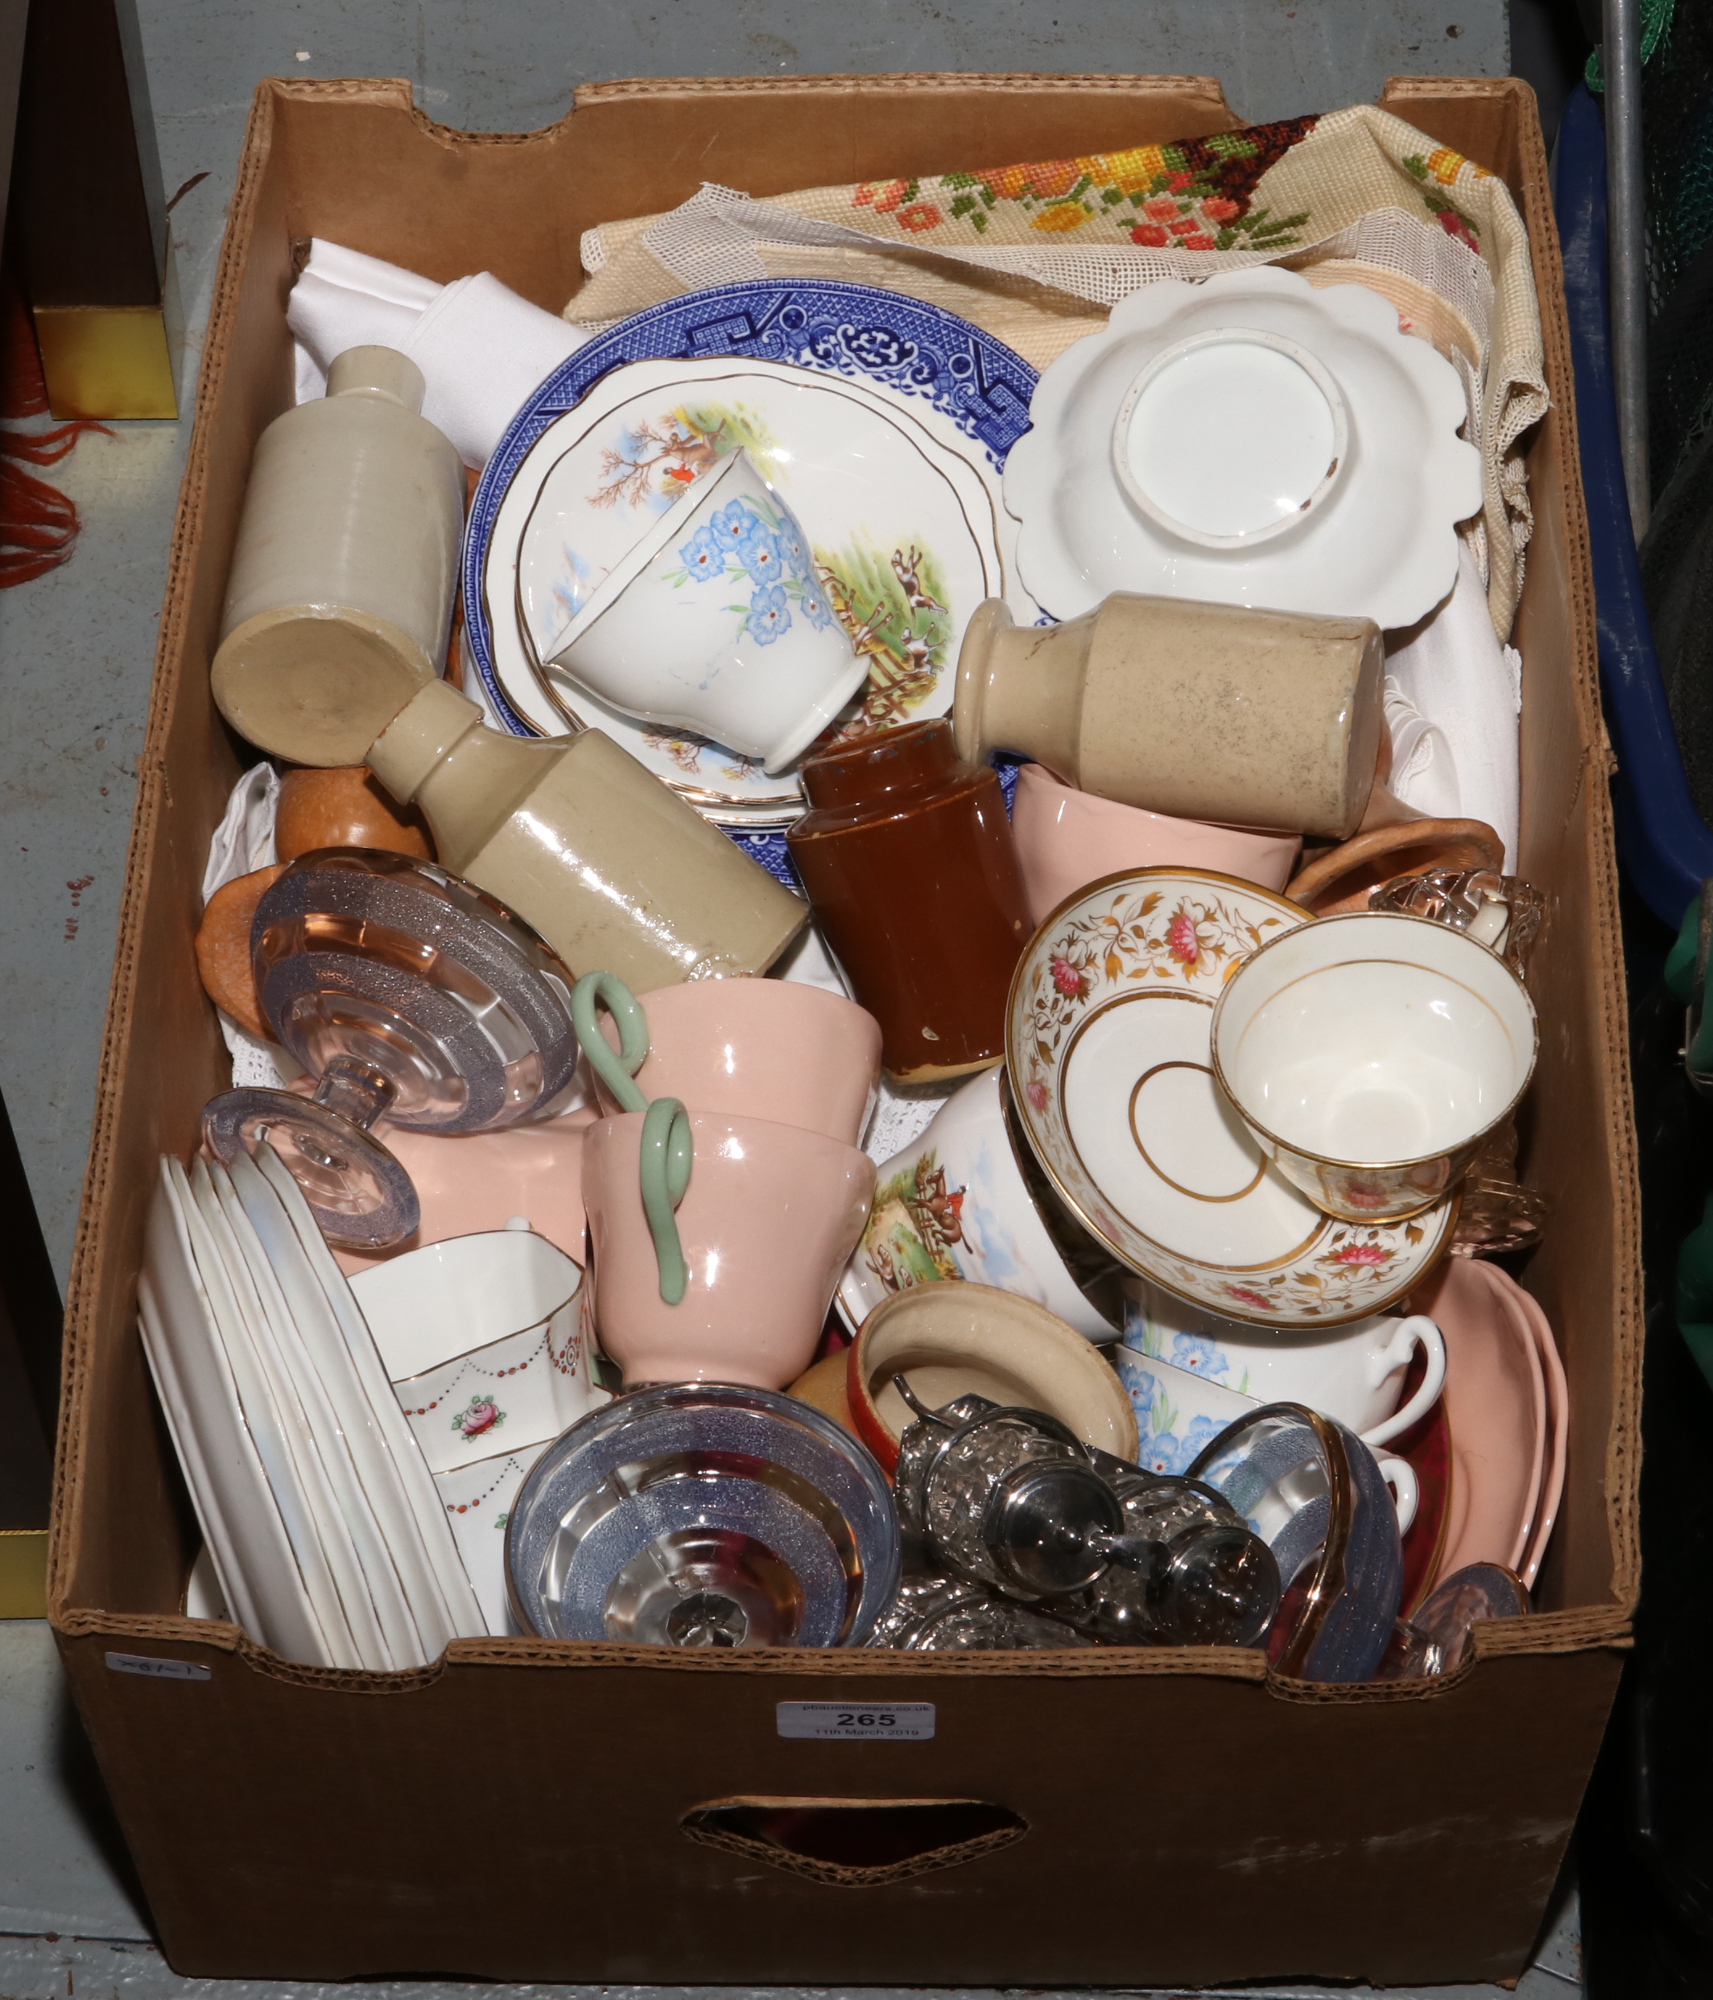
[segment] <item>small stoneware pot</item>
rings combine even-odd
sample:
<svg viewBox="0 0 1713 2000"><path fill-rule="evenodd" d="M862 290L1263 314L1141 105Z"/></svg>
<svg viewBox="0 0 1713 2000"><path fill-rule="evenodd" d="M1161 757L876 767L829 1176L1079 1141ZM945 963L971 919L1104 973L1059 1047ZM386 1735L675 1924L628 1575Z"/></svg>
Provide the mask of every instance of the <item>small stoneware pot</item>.
<svg viewBox="0 0 1713 2000"><path fill-rule="evenodd" d="M998 777L990 765L959 762L947 720L908 725L808 758L801 771L810 810L787 834L788 845L826 940L850 981L855 998L880 1022L886 1072L903 1083L951 1079L997 1063L1003 1054L1005 1005L1012 972L1032 929L1028 900Z"/></svg>
<svg viewBox="0 0 1713 2000"><path fill-rule="evenodd" d="M1304 924L1265 943L1239 966L1221 991L1212 1022L1212 1066L1217 1083L1277 1169L1329 1214L1364 1223L1400 1219L1433 1205L1457 1185L1490 1133L1513 1111L1533 1073L1538 1037L1534 1008L1519 979L1494 953L1462 933L1424 917L1360 911Z"/></svg>
<svg viewBox="0 0 1713 2000"><path fill-rule="evenodd" d="M769 775L786 768L830 724L867 679L868 660L856 654L816 575L808 539L794 516L740 448L698 477L602 582L573 621L549 663L594 696L641 720L696 731L760 762Z"/></svg>
<svg viewBox="0 0 1713 2000"><path fill-rule="evenodd" d="M420 415L425 380L413 361L388 347L350 348L332 362L326 396L299 404L274 420L256 444L230 571L220 641L212 666L212 693L227 722L260 748L297 763L324 766L356 765L389 719L438 674L445 658L463 523L465 472L451 441Z"/></svg>
<svg viewBox="0 0 1713 2000"><path fill-rule="evenodd" d="M996 748L1027 754L1079 789L1128 805L1190 819L1347 837L1359 826L1373 785L1382 730L1383 649L1379 629L1369 620L1259 610L1116 593L1095 611L1051 627L1017 628L1001 599L983 602L967 627L960 654L954 709L959 754L980 763Z"/></svg>
<svg viewBox="0 0 1713 2000"><path fill-rule="evenodd" d="M636 999L646 1023L648 1053L634 1077L645 1098L674 1097L694 1111L753 1117L821 1133L846 1145L857 1145L874 1100L881 1058L881 1031L872 1016L851 1001L813 986L775 979L702 980L660 988ZM597 1076L597 1091L604 1110L621 1110L610 1088ZM602 1025L609 1044L618 1049L619 1032L609 1017Z"/></svg>
<svg viewBox="0 0 1713 2000"><path fill-rule="evenodd" d="M705 1381L781 1389L801 1375L813 1357L841 1269L863 1227L874 1187L875 1167L861 1151L817 1133L757 1119L696 1112L688 1115L694 1166L674 1219L687 1277L679 1302L667 1304L641 1178L646 1113L602 1119L587 1129L582 1186L591 1230L595 1314L602 1350L623 1369L625 1385Z"/></svg>
<svg viewBox="0 0 1713 2000"><path fill-rule="evenodd" d="M1291 879L1285 891L1290 898L1321 916L1369 908L1371 892L1395 879L1434 870L1503 870L1504 844L1494 829L1480 820L1422 818L1371 827L1307 862Z"/></svg>
<svg viewBox="0 0 1713 2000"><path fill-rule="evenodd" d="M1011 823L1034 922L1039 924L1070 896L1105 875L1154 866L1187 866L1225 874L1282 891L1303 849L1300 835L1209 824L1124 805L1066 785L1039 763L1020 767Z"/></svg>
<svg viewBox="0 0 1713 2000"><path fill-rule="evenodd" d="M896 1466L900 1439L915 1417L891 1379L902 1373L920 1404L937 1409L969 1393L984 1396L999 1404L1038 1410L1061 1421L1083 1442L1126 1460L1134 1460L1138 1432L1128 1396L1112 1367L1080 1334L1038 1304L986 1286L963 1284L922 1287L890 1298L870 1315L847 1355L847 1393L858 1434L889 1472Z"/></svg>
<svg viewBox="0 0 1713 2000"><path fill-rule="evenodd" d="M790 1385L787 1393L799 1400L810 1403L853 1435L859 1435L850 1405L847 1386L848 1362L846 1349L841 1349L817 1361Z"/></svg>

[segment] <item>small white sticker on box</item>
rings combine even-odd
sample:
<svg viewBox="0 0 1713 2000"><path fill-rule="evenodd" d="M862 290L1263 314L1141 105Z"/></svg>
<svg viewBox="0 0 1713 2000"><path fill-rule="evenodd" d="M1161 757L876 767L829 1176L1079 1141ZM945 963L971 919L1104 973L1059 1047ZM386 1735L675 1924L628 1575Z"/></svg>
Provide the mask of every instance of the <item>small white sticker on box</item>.
<svg viewBox="0 0 1713 2000"><path fill-rule="evenodd" d="M212 1671L207 1665L190 1661L107 1651L105 1657L108 1670L158 1679L174 1679L184 1681L210 1681Z"/></svg>
<svg viewBox="0 0 1713 2000"><path fill-rule="evenodd" d="M928 1741L935 1735L935 1704L918 1702L858 1706L849 1703L782 1701L776 1705L778 1735L783 1738L830 1740L875 1740Z"/></svg>

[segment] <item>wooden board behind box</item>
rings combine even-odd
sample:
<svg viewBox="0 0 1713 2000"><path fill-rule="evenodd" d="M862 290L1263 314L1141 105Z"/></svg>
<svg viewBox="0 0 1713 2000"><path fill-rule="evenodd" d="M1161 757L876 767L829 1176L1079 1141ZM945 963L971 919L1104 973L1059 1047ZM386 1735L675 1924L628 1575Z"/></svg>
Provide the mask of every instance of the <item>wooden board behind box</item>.
<svg viewBox="0 0 1713 2000"><path fill-rule="evenodd" d="M267 81L258 89L220 268L166 594L69 1318L50 1599L61 1650L171 1962L183 1973L316 1979L430 1973L515 1980L1186 1985L1301 1974L1399 1984L1508 1977L1521 1971L1564 1851L1617 1679L1637 1587L1638 1231L1615 879L1559 258L1533 95L1516 80L1395 80L1387 106L1507 178L1530 225L1553 404L1529 456L1537 526L1517 636L1525 662L1522 871L1551 897L1534 976L1544 1042L1525 1138L1527 1175L1553 1204L1552 1226L1524 1272L1562 1341L1575 1407L1564 1508L1533 1619L1482 1630L1472 1666L1439 1682L1352 1690L1279 1682L1243 1651L1039 1655L701 1654L516 1640L460 1642L436 1668L394 1677L300 1669L258 1650L233 1627L178 1616L197 1535L134 1332L135 1285L157 1153L194 1147L202 1104L229 1072L191 951L206 844L243 757L210 703L207 672L252 443L293 393L284 308L298 242L320 234L445 280L482 267L553 309L575 288L579 231L600 220L669 208L709 178L755 191L1097 150L1231 129L1218 84L1200 78L931 76L617 83L585 87L561 124L523 137L455 133L425 119L399 81ZM934 1703L931 1741L818 1743L779 1736L777 1702ZM110 1668L114 1653L201 1664L209 1678L158 1678Z"/></svg>

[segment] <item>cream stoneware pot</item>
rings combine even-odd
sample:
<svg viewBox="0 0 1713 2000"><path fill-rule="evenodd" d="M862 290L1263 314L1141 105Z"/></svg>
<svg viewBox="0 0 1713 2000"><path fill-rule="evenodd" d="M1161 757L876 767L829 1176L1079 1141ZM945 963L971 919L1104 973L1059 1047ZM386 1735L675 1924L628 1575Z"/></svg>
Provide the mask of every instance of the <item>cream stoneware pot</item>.
<svg viewBox="0 0 1713 2000"><path fill-rule="evenodd" d="M1054 627L1016 627L1004 601L991 598L976 610L962 643L954 703L957 748L965 761L984 762L995 748L1028 755L1083 792L1182 819L1346 837L1360 824L1374 781L1382 726L1383 648L1379 628L1367 619L1322 617L1116 593L1091 612Z"/></svg>
<svg viewBox="0 0 1713 2000"><path fill-rule="evenodd" d="M535 928L576 974L598 969L616 973L634 992L689 979L765 971L806 924L808 908L601 731L592 728L572 737L525 741L486 728L477 705L442 681L426 685L373 743L363 758L397 800L418 805L431 826L442 865L499 898Z"/></svg>
<svg viewBox="0 0 1713 2000"><path fill-rule="evenodd" d="M1065 1423L1083 1442L1127 1460L1134 1460L1138 1433L1128 1395L1107 1360L1079 1333L1041 1305L1013 1294L977 1284L927 1286L891 1297L871 1314L848 1353L847 1392L857 1431L887 1470L896 1467L900 1438L914 1418L892 1378L902 1373L921 1402L936 1408L967 1394L981 1394L1000 1404L1039 1410Z"/></svg>
<svg viewBox="0 0 1713 2000"><path fill-rule="evenodd" d="M239 527L212 676L213 695L227 722L263 750L301 764L329 767L358 765L377 732L444 665L463 522L465 471L451 442L420 414L424 380L413 361L387 347L350 348L331 365L326 398L301 403L275 420L257 442Z"/></svg>

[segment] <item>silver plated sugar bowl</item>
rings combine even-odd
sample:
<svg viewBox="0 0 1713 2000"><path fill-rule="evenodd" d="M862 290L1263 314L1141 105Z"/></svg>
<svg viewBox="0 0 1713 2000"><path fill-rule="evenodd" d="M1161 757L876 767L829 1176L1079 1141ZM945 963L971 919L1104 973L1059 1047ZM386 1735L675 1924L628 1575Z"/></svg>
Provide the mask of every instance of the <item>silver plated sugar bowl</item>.
<svg viewBox="0 0 1713 2000"><path fill-rule="evenodd" d="M866 1643L869 1647L929 1651L1048 1650L1086 1648L1094 1642L1076 1629L968 1579L935 1574L907 1577Z"/></svg>
<svg viewBox="0 0 1713 2000"><path fill-rule="evenodd" d="M926 1409L899 1377L896 1384L918 1415L903 1437L895 1483L901 1521L935 1566L1019 1600L1109 1643L1254 1645L1277 1611L1281 1585L1273 1555L1222 1497L1208 1488L1155 1475L1083 1445L1064 1426L1039 1411L1002 1406L971 1394L938 1411Z"/></svg>

